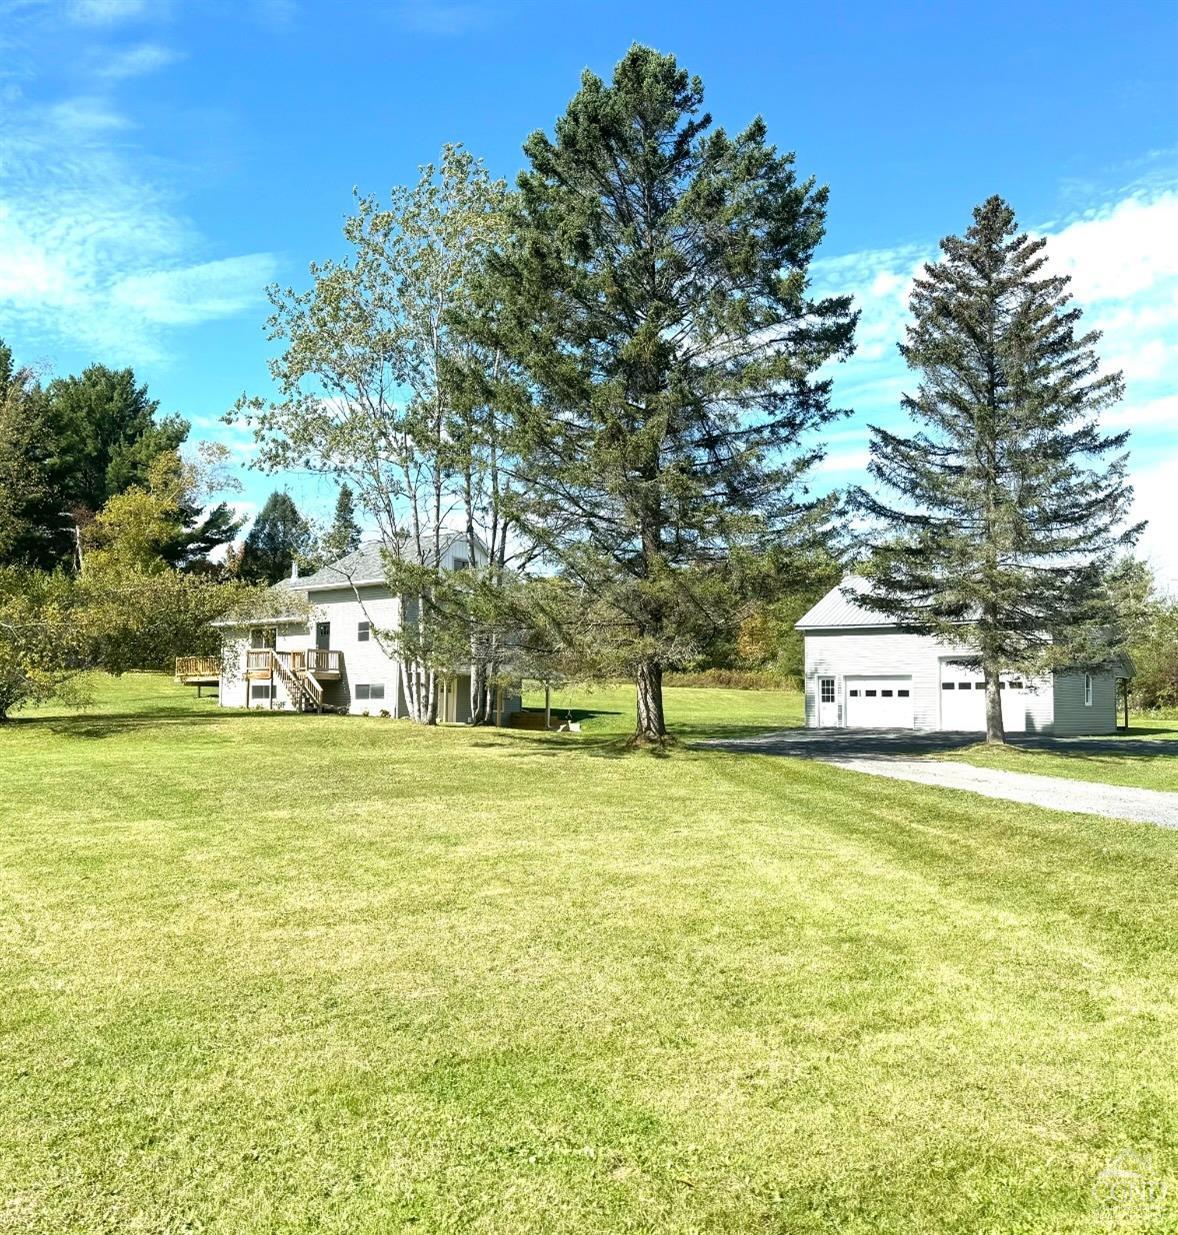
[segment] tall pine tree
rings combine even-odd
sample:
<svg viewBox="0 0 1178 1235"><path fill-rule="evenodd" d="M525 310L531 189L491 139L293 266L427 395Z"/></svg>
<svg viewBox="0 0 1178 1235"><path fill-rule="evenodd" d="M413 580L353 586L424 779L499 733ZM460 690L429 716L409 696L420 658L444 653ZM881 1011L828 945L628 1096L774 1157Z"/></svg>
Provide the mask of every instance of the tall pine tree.
<svg viewBox="0 0 1178 1235"><path fill-rule="evenodd" d="M238 574L248 582L275 584L290 575L293 563L301 558L311 546L312 530L289 495L281 491L275 491L267 499L245 539Z"/></svg>
<svg viewBox="0 0 1178 1235"><path fill-rule="evenodd" d="M324 554L328 561L334 561L356 550L361 544L361 530L356 520L354 499L351 487L344 482L339 490L332 523L324 537L322 546Z"/></svg>
<svg viewBox="0 0 1178 1235"><path fill-rule="evenodd" d="M900 352L920 378L918 392L901 400L917 429L909 438L872 426L870 473L881 488L853 490L852 504L873 520L873 592L860 600L912 628L970 648L985 677L987 741L1003 742L1000 673L1007 671L1030 673L1064 665L1096 664L1111 655L1116 635L1103 579L1118 549L1133 542L1141 528L1125 526L1133 493L1126 480L1125 434L1101 433L1097 415L1122 395L1122 376L1101 372L1095 349L1099 332L1079 332L1080 313L1067 290L1068 278L1046 272L1045 241L1019 232L1011 206L995 195L974 210L974 220L964 236L942 240L943 260L926 266L909 300L913 319Z"/></svg>
<svg viewBox="0 0 1178 1235"><path fill-rule="evenodd" d="M664 735L662 668L690 657L735 616L739 576L758 555L790 540L814 512L801 479L821 450L802 445L802 436L840 414L829 404L830 380L814 376L822 364L850 354L855 316L846 297L817 300L808 295L807 267L824 231L827 190L795 175L793 157L770 146L760 119L734 137L717 128L702 109L703 87L669 56L635 45L617 65L610 85L588 72L551 138L538 131L525 144L531 167L521 174L511 237L491 259L483 337L517 368L533 398L520 423L521 521L585 598L583 633L597 632L596 665L635 676L639 738L659 741Z"/></svg>

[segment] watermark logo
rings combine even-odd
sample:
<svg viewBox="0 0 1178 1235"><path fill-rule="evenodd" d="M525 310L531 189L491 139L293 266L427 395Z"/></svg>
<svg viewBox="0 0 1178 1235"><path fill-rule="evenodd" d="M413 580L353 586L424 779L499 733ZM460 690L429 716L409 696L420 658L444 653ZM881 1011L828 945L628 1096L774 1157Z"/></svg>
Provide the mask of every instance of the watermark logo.
<svg viewBox="0 0 1178 1235"><path fill-rule="evenodd" d="M1110 1160L1097 1176L1093 1186L1094 1198L1108 1209L1139 1216L1159 1212L1166 1200L1166 1181L1162 1179L1153 1154L1145 1151L1124 1150Z"/></svg>

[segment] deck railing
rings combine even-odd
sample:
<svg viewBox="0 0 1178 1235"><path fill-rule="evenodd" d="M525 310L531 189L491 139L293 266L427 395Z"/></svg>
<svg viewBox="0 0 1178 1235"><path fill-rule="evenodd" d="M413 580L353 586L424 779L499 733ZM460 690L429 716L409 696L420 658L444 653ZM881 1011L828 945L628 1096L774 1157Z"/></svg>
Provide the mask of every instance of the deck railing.
<svg viewBox="0 0 1178 1235"><path fill-rule="evenodd" d="M326 673L339 674L341 665L341 655L340 651L321 649L308 649L305 653L299 654L305 656L305 668L312 673Z"/></svg>
<svg viewBox="0 0 1178 1235"><path fill-rule="evenodd" d="M176 658L175 669L175 677L179 678L190 677L219 677L221 670L221 660L219 656L185 656Z"/></svg>

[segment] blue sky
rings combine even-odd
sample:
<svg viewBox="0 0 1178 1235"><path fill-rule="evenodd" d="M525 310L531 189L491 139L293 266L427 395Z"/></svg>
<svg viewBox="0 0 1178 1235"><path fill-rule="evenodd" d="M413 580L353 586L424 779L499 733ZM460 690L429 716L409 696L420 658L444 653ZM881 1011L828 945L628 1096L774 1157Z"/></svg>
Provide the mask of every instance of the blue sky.
<svg viewBox="0 0 1178 1235"><path fill-rule="evenodd" d="M730 129L762 113L772 139L832 189L828 236L814 274L821 287L854 292L864 312L857 357L837 373L838 396L856 415L832 435L819 483L841 485L862 475L867 422L893 420L906 373L896 357L910 278L943 234L964 229L972 205L996 190L1011 200L1027 228L1046 235L1091 323L1105 330L1103 356L1126 373L1129 395L1114 419L1130 428L1140 513L1153 522L1143 548L1165 577L1178 584L1178 70L1178 4L1156 3L917 3L773 4L311 3L307 0L0 0L0 337L49 374L78 370L91 360L133 365L165 407L194 421L194 437L222 437L245 464L249 440L217 419L242 391L266 392L265 283L304 285L309 260L341 254L340 226L355 186L378 193L406 181L449 140L462 141L500 175L515 176L527 132L553 124L587 66L604 75L634 39L672 52L704 80L709 110ZM330 508L335 492L327 482L291 475L286 486L313 513ZM243 470L242 507L256 509L273 479Z"/></svg>

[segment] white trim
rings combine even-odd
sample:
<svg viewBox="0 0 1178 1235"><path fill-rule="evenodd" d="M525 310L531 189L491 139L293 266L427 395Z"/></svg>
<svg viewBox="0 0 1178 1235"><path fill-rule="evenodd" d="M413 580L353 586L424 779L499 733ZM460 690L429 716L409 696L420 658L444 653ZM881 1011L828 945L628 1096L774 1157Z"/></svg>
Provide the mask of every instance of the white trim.
<svg viewBox="0 0 1178 1235"><path fill-rule="evenodd" d="M1091 673L1085 672L1083 682L1084 706L1089 707L1093 707L1093 679Z"/></svg>

